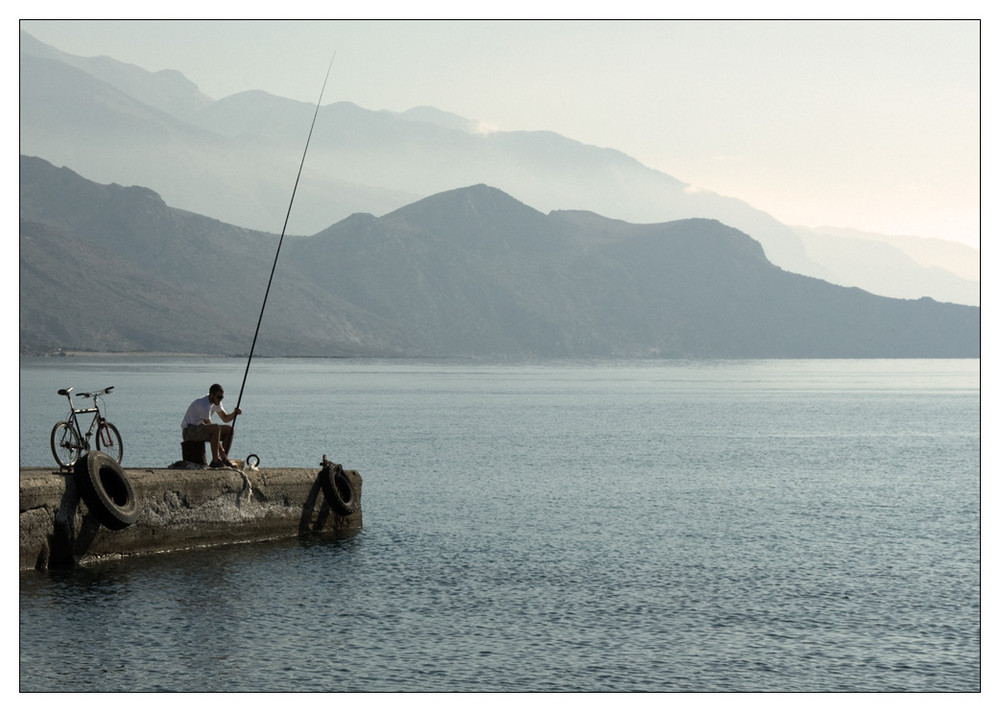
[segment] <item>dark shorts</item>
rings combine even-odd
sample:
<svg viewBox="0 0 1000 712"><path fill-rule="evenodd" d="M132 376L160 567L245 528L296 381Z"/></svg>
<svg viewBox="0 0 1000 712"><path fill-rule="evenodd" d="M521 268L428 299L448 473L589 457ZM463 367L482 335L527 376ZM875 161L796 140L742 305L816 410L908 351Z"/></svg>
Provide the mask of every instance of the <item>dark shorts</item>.
<svg viewBox="0 0 1000 712"><path fill-rule="evenodd" d="M208 428L209 426L205 424L196 424L186 426L182 432L183 441L196 442L209 442L210 438Z"/></svg>

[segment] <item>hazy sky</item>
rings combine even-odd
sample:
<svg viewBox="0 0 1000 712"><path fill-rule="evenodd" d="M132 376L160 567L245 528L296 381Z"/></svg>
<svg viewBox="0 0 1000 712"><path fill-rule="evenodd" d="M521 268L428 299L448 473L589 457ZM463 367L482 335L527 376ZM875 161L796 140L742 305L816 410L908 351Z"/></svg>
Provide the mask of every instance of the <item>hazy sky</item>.
<svg viewBox="0 0 1000 712"><path fill-rule="evenodd" d="M852 227L870 231L952 239L979 247L980 24L974 21L607 21L592 22L270 21L23 21L20 28L63 51L84 56L107 55L149 70L178 69L213 99L253 88L314 104L331 56L337 52L324 102L350 101L368 109L404 110L419 105L435 106L502 130L550 130L585 143L618 149L646 164L696 186L743 199L788 224Z"/></svg>

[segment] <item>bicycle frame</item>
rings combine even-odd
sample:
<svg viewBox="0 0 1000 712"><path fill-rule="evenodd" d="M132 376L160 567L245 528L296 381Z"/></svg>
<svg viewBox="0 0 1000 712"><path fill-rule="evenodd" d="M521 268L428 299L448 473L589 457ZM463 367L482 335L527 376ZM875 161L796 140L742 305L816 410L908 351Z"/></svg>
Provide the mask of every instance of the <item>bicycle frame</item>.
<svg viewBox="0 0 1000 712"><path fill-rule="evenodd" d="M90 438L94 433L94 431L106 421L100 410L99 401L100 396L110 393L114 386L97 391L80 393L76 396L83 398L89 398L93 400L93 406L88 408L74 408L72 401L72 388L59 390L58 393L67 397L70 407L70 412L66 419L75 429L85 450L90 450ZM79 415L84 415L90 413L95 414L85 434L82 430ZM104 444L109 447L112 442L105 440ZM105 431L98 430L98 438ZM107 439L108 435L103 435Z"/></svg>

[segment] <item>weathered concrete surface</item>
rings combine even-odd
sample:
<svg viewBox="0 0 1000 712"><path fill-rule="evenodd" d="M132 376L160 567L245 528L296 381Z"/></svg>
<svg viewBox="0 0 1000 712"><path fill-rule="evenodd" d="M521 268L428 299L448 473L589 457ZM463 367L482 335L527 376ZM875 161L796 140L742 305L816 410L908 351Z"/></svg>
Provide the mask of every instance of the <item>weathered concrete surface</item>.
<svg viewBox="0 0 1000 712"><path fill-rule="evenodd" d="M235 543L260 541L325 532L346 536L362 529L360 501L362 479L356 471L345 470L358 496L358 511L346 516L339 515L325 499L318 468L271 468L241 472L228 469L181 470L132 468L124 470L134 490L139 512L136 522L116 532L101 525L80 497L73 474L56 472L49 468L21 468L20 473L20 569L68 568L106 557L131 556Z"/></svg>

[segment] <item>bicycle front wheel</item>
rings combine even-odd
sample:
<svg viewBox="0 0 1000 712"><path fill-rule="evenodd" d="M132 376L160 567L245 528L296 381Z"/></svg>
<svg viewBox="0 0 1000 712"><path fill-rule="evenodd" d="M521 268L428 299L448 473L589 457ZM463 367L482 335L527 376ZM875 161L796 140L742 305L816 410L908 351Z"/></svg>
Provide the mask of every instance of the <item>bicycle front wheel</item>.
<svg viewBox="0 0 1000 712"><path fill-rule="evenodd" d="M73 466L79 457L81 452L84 448L77 430L70 422L60 421L53 428L50 441L53 455L60 468L69 468Z"/></svg>
<svg viewBox="0 0 1000 712"><path fill-rule="evenodd" d="M97 432L96 439L97 449L113 458L120 464L123 457L123 446L120 434L116 427L105 419L100 425Z"/></svg>

